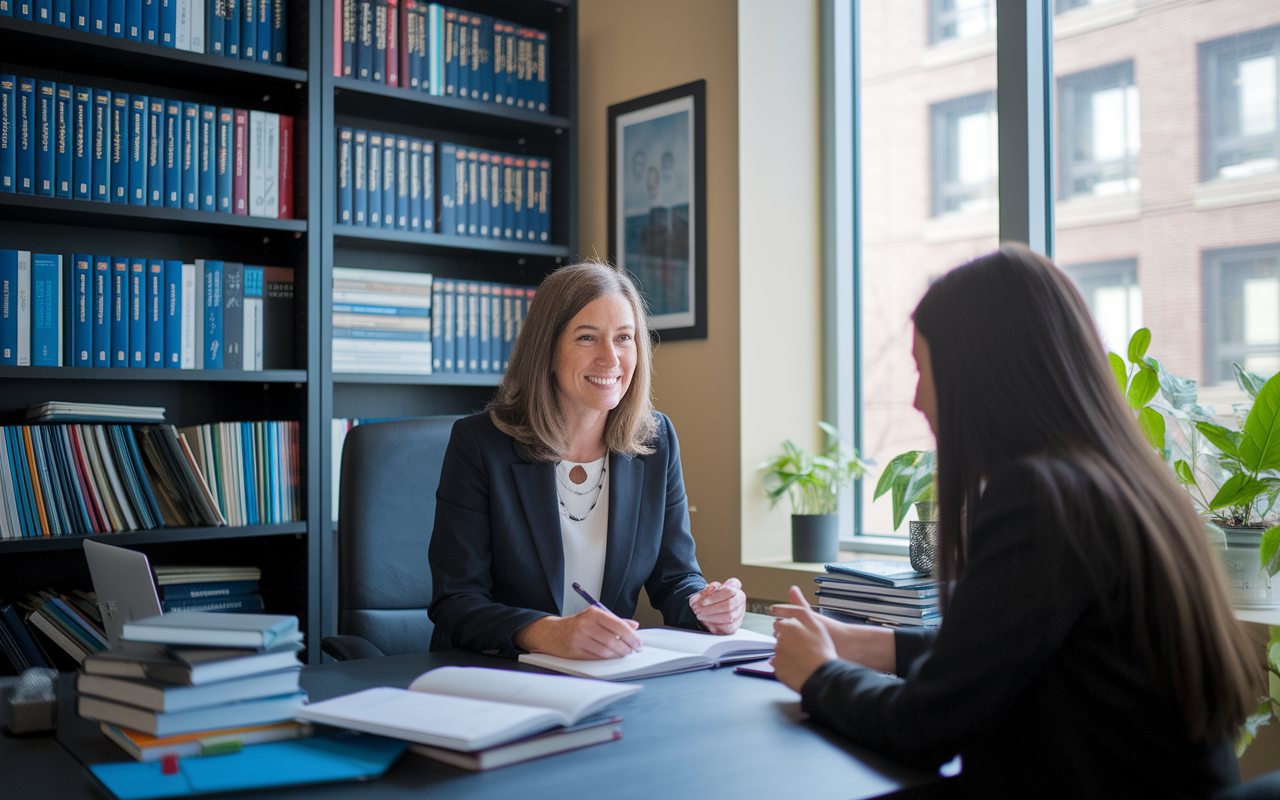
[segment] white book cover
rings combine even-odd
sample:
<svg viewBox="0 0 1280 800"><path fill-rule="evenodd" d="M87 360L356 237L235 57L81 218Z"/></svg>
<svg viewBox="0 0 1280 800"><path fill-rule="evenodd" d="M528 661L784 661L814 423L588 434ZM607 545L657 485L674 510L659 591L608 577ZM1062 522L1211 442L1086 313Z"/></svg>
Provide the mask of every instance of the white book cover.
<svg viewBox="0 0 1280 800"><path fill-rule="evenodd" d="M31 251L18 251L17 282L17 366L31 366Z"/></svg>
<svg viewBox="0 0 1280 800"><path fill-rule="evenodd" d="M521 655L518 661L568 674L605 680L620 681L651 677L708 668L735 661L758 660L773 654L775 643L774 637L742 629L725 636L666 628L641 629L637 634L643 643L642 650L616 659L596 660L580 660L533 653Z"/></svg>
<svg viewBox="0 0 1280 800"><path fill-rule="evenodd" d="M407 294L376 292L361 290L334 290L332 299L335 304L344 304L391 307L396 308L412 308L431 309L431 296L424 294Z"/></svg>
<svg viewBox="0 0 1280 800"><path fill-rule="evenodd" d="M140 526L133 514L132 507L119 475L116 469L116 463L106 436L105 425L94 425L92 429L97 441L98 449L114 500L115 504L118 508L124 524L130 531L139 530Z"/></svg>
<svg viewBox="0 0 1280 800"><path fill-rule="evenodd" d="M203 355L204 351L205 309L205 288L204 259L194 262L194 299L193 303L194 313L194 334L193 369L202 370L204 361Z"/></svg>
<svg viewBox="0 0 1280 800"><path fill-rule="evenodd" d="M196 307L196 277L194 264L182 264L181 311L180 369L193 369L195 365Z"/></svg>
<svg viewBox="0 0 1280 800"><path fill-rule="evenodd" d="M430 341L406 341L371 339L343 338L334 338L333 343L333 350L335 354L373 354L377 353L392 354L396 353L429 355L430 349Z"/></svg>
<svg viewBox="0 0 1280 800"><path fill-rule="evenodd" d="M176 5L175 49L186 51L191 49L192 0L172 0Z"/></svg>
<svg viewBox="0 0 1280 800"><path fill-rule="evenodd" d="M189 0L191 8L190 17L190 36L189 51L197 53L206 53L205 28L205 18L206 0Z"/></svg>
<svg viewBox="0 0 1280 800"><path fill-rule="evenodd" d="M250 110L249 115L248 147L249 153L247 196L250 216L259 217L266 217L265 202L266 157L265 153L266 141L266 122L267 112Z"/></svg>
<svg viewBox="0 0 1280 800"><path fill-rule="evenodd" d="M279 210L279 114L263 112L263 130L262 181L263 185L262 196L262 213L258 215L269 218L278 218Z"/></svg>
<svg viewBox="0 0 1280 800"><path fill-rule="evenodd" d="M344 267L334 266L332 272L333 280L337 281L342 280L364 282L397 283L419 286L431 287L433 280L431 273L417 273L400 271Z"/></svg>
<svg viewBox="0 0 1280 800"><path fill-rule="evenodd" d="M243 370L248 371L261 371L263 367L263 300L259 297L246 297L244 301L243 320Z"/></svg>

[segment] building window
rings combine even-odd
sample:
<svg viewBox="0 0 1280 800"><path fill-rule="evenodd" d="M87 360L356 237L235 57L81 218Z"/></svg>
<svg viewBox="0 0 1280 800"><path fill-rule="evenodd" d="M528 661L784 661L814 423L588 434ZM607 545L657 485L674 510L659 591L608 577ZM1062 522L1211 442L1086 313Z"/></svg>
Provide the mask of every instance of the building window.
<svg viewBox="0 0 1280 800"><path fill-rule="evenodd" d="M1093 5L1098 5L1105 2L1109 2L1109 0L1055 0L1054 5L1054 10L1055 14L1061 14L1073 9Z"/></svg>
<svg viewBox="0 0 1280 800"><path fill-rule="evenodd" d="M1119 260L1070 266L1063 268L1076 286L1088 306L1105 346L1109 351L1123 354L1127 352L1128 341L1137 330L1143 327L1142 291L1137 279L1137 259L1123 259Z"/></svg>
<svg viewBox="0 0 1280 800"><path fill-rule="evenodd" d="M1280 370L1280 244L1206 252L1204 256L1205 273L1206 347L1206 375L1209 383L1234 381L1232 361L1252 372L1268 378Z"/></svg>
<svg viewBox="0 0 1280 800"><path fill-rule="evenodd" d="M930 0L930 42L934 44L948 40L968 38L981 35L995 30L995 0Z"/></svg>
<svg viewBox="0 0 1280 800"><path fill-rule="evenodd" d="M1201 44L1200 49L1204 122L1204 179L1241 177L1275 170L1280 167L1280 26L1224 38Z"/></svg>
<svg viewBox="0 0 1280 800"><path fill-rule="evenodd" d="M932 133L933 215L994 212L997 193L997 131L996 92L990 91L931 105Z"/></svg>
<svg viewBox="0 0 1280 800"><path fill-rule="evenodd" d="M1138 90L1133 81L1133 62L1129 61L1058 78L1060 133L1059 157L1061 197L1065 198L1077 195L1107 196L1135 192L1139 190L1138 161L1140 143Z"/></svg>

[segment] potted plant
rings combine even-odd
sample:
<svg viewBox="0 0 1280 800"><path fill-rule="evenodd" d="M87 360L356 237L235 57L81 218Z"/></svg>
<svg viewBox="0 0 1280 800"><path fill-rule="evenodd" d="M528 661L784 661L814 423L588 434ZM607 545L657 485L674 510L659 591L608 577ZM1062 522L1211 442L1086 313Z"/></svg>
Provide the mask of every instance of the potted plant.
<svg viewBox="0 0 1280 800"><path fill-rule="evenodd" d="M783 442L781 454L759 465L766 493L773 508L785 494L790 500L792 511L792 560L798 562L829 562L837 560L839 549L837 514L840 491L852 485L853 481L865 473L866 464L860 460L856 451L843 443L837 428L821 420L818 424L825 434L825 447L820 453L813 453L789 440Z"/></svg>
<svg viewBox="0 0 1280 800"><path fill-rule="evenodd" d="M930 451L909 451L893 458L886 466L873 493L873 500L890 491L894 522L893 529L897 531L913 504L916 508L918 520L909 523L909 554L912 567L920 572L931 572L933 566L938 526L935 516L935 494L936 452Z"/></svg>

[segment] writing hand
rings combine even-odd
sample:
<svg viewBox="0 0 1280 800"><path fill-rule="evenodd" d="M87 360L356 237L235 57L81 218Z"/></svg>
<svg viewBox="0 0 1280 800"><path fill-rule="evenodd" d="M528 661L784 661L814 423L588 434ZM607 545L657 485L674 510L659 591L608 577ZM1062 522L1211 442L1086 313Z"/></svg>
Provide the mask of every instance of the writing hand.
<svg viewBox="0 0 1280 800"><path fill-rule="evenodd" d="M821 618L809 605L798 587L791 586L790 595L796 610L788 616L774 621L774 631L777 642L774 656L771 660L778 680L798 692L813 673L826 662L837 659L838 655L830 634Z"/></svg>
<svg viewBox="0 0 1280 800"><path fill-rule="evenodd" d="M741 582L735 578L730 578L723 583L715 582L710 583L701 591L690 596L689 602L700 622L712 633L722 635L731 634L741 626L745 615L746 599L745 594L741 589Z"/></svg>
<svg viewBox="0 0 1280 800"><path fill-rule="evenodd" d="M541 618L519 630L513 639L516 646L529 651L576 659L607 659L621 657L640 650L644 646L635 633L639 626L639 622L619 618L601 606L591 606L579 613L566 617L549 616Z"/></svg>

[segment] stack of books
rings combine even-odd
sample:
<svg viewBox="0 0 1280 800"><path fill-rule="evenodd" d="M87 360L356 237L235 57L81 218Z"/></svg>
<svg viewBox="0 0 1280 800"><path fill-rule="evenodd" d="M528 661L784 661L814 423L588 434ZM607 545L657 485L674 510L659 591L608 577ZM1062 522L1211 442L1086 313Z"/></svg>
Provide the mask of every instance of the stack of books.
<svg viewBox="0 0 1280 800"><path fill-rule="evenodd" d="M307 697L299 688L300 665L296 652L303 647L296 617L180 611L125 624L121 640L114 647L85 659L77 682L79 715L100 723L105 734L139 760L154 760L170 753L187 755L223 752L229 746L305 736L310 730L292 721Z"/></svg>
<svg viewBox="0 0 1280 800"><path fill-rule="evenodd" d="M428 374L432 373L432 275L395 271L333 267L333 372Z"/></svg>
<svg viewBox="0 0 1280 800"><path fill-rule="evenodd" d="M26 596L25 601L19 601L17 605L25 612L26 623L46 637L50 642L69 655L79 664L90 655L104 651L109 647L95 595L90 592L77 591L67 594L60 593L52 588ZM10 626L19 619L15 615L8 620ZM27 660L31 660L30 653L26 653Z"/></svg>
<svg viewBox="0 0 1280 800"><path fill-rule="evenodd" d="M256 612L263 610L263 600L258 592L261 569L250 566L155 566L154 571L163 611Z"/></svg>
<svg viewBox="0 0 1280 800"><path fill-rule="evenodd" d="M101 422L153 422L160 423L164 421L165 411L164 407L157 407L71 402L52 401L27 407L26 420L38 422L86 421Z"/></svg>
<svg viewBox="0 0 1280 800"><path fill-rule="evenodd" d="M917 572L906 562L860 560L826 564L827 574L816 576L818 604L822 614L843 620L906 627L935 627L941 623L939 600L939 583L928 573Z"/></svg>
<svg viewBox="0 0 1280 800"><path fill-rule="evenodd" d="M209 492L211 503L230 525L281 524L301 519L299 424L295 421L261 421L213 423L179 429L179 437L189 451Z"/></svg>

